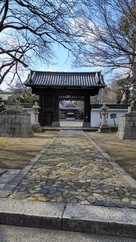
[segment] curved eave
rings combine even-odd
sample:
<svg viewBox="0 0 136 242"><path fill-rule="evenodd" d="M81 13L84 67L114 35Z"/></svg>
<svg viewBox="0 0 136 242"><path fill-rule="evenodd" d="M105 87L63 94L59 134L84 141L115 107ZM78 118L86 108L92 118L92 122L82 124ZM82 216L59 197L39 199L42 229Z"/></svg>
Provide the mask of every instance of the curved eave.
<svg viewBox="0 0 136 242"><path fill-rule="evenodd" d="M73 85L69 86L61 85L51 85L53 86L49 85L36 85L38 84L34 85L36 84L32 84L26 83L28 84L24 84L29 87L42 88L46 88L44 89L49 88L51 88L56 89L54 88L61 89L73 89L71 88L78 89L88 89L99 88L103 88L107 85L102 85L88 86L83 86Z"/></svg>

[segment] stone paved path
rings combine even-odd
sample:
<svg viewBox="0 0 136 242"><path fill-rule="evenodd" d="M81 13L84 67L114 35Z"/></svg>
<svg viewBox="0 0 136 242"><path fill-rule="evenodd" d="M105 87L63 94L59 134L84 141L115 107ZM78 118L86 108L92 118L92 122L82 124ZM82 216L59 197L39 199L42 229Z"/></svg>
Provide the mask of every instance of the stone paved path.
<svg viewBox="0 0 136 242"><path fill-rule="evenodd" d="M18 185L9 198L20 199L24 199L33 201L50 202L58 202L78 204L90 204L104 206L112 206L136 208L136 189L130 185L130 183L121 176L96 147L91 142L81 130L61 130L58 135L28 173Z"/></svg>

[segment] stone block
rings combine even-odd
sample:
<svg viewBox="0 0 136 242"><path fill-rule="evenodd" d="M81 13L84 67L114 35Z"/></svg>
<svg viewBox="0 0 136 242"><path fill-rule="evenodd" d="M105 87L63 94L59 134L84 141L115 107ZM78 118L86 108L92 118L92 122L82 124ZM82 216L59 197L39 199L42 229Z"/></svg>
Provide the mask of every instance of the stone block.
<svg viewBox="0 0 136 242"><path fill-rule="evenodd" d="M6 199L1 199L0 204L0 223L3 224L18 226L24 226L35 227L53 229L61 229L61 225L63 213L64 211L65 205L61 204L53 203L48 203L30 202Z"/></svg>
<svg viewBox="0 0 136 242"><path fill-rule="evenodd" d="M135 228L136 224L136 216L135 218L136 213L135 210L131 209L110 208L106 207L95 206L87 205L78 205L68 204L63 215L63 221L62 226L64 230L66 230L78 232L84 232L97 234L118 235L122 236L127 237L131 235L131 237L135 237L136 236L136 232Z"/></svg>
<svg viewBox="0 0 136 242"><path fill-rule="evenodd" d="M26 112L21 111L17 110L17 113L15 110L7 111L7 110L0 114L0 136L7 137L32 137L33 135L33 133L30 120L30 114L29 114Z"/></svg>
<svg viewBox="0 0 136 242"><path fill-rule="evenodd" d="M120 117L120 121L118 130L117 135L120 139L130 139L135 140L136 138L136 112L132 112L128 113L125 113L127 114Z"/></svg>

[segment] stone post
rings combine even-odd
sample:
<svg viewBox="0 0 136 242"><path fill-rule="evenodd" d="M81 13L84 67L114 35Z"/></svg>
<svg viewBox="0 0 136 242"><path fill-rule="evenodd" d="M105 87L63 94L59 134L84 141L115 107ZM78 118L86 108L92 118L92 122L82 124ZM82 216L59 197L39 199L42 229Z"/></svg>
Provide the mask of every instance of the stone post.
<svg viewBox="0 0 136 242"><path fill-rule="evenodd" d="M42 129L38 121L39 109L41 108L39 107L37 102L35 102L34 106L33 104L34 114L34 122L32 126L33 131L36 132L41 132L42 130Z"/></svg>

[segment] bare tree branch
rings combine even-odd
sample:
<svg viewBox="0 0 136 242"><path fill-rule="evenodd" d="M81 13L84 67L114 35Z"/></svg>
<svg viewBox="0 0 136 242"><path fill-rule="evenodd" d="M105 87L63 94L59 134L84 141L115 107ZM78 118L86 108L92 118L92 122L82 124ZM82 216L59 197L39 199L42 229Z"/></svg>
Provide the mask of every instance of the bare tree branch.
<svg viewBox="0 0 136 242"><path fill-rule="evenodd" d="M132 67L135 66L136 60L136 4L136 0L93 0L95 1L87 0L83 0L80 10L80 17L77 18L77 27L83 34L82 39L82 43L79 50L78 48L75 53L76 60L75 61L75 65L80 66L97 66L106 67L110 69L108 70L119 68L128 68L134 76L134 71L132 71Z"/></svg>
<svg viewBox="0 0 136 242"><path fill-rule="evenodd" d="M0 1L1 16L0 27L1 34L0 41L0 52L1 62L0 60L1 79L0 83L5 79L8 73L12 70L16 75L12 74L13 80L18 74L16 67L22 66L26 67L31 64L29 61L32 56L38 55L39 60L43 60L45 63L49 63L53 60L52 44L56 42L69 50L67 51L72 51L71 45L78 45L79 44L77 40L78 35L71 25L71 21L74 16L74 11L73 6L77 5L76 1L69 2L68 0L45 0L36 0L31 1L23 0L7 1L2 0L4 1Z"/></svg>

